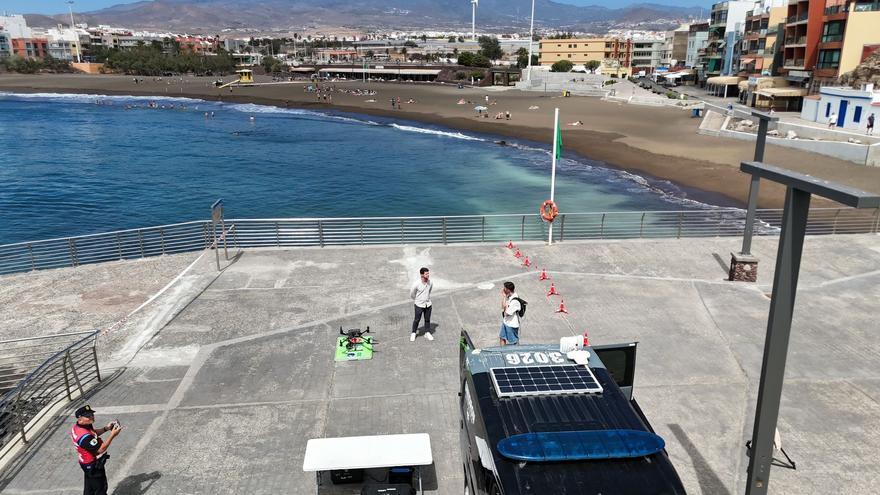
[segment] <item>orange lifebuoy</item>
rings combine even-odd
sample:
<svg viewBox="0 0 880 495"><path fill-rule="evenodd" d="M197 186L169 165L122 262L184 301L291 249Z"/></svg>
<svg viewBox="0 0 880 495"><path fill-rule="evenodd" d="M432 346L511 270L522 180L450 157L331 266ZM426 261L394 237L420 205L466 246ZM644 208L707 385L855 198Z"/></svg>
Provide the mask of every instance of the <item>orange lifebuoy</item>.
<svg viewBox="0 0 880 495"><path fill-rule="evenodd" d="M542 203L540 210L541 217L546 221L551 222L558 216L558 209L555 203L551 200L547 200Z"/></svg>

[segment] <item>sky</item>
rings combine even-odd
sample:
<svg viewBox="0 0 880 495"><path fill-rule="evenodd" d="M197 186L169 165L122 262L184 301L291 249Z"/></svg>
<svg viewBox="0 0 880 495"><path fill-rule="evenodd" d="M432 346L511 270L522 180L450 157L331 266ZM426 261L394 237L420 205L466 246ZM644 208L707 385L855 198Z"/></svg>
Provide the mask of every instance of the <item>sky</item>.
<svg viewBox="0 0 880 495"><path fill-rule="evenodd" d="M25 13L54 14L66 12L68 8L65 0L0 0L0 14L4 11L11 13ZM681 6L697 6L712 3L706 0L573 0L554 0L558 2L579 5L603 5L608 7L617 8L635 3L652 3ZM75 0L74 11L79 12L85 12L92 11L118 4L131 3L141 0Z"/></svg>

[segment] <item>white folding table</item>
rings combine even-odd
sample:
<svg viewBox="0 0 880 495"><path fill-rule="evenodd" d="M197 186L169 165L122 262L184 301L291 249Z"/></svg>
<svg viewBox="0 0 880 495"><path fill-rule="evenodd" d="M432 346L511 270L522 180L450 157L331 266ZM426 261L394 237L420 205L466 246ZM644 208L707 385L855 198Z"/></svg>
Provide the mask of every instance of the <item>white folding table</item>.
<svg viewBox="0 0 880 495"><path fill-rule="evenodd" d="M416 434L404 434L346 437L312 439L308 440L303 465L303 471L319 473L323 471L387 468L405 466L419 467L431 465L433 461L429 436L426 432ZM419 471L419 493L422 493L421 473Z"/></svg>

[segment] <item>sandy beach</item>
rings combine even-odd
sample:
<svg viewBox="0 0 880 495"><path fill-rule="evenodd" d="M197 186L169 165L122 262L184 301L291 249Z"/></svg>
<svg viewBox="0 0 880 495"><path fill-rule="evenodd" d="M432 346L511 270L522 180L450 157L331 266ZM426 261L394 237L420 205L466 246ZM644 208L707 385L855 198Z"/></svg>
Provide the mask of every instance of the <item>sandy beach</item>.
<svg viewBox="0 0 880 495"><path fill-rule="evenodd" d="M215 78L207 77L166 78L160 81L146 77L137 85L130 76L65 74L59 75L32 75L0 74L0 91L180 96L217 100L352 112L418 121L464 130L547 143L551 142L553 107L559 107L565 152L574 153L635 173L672 182L684 189L690 198L723 205L743 205L748 195L748 177L738 170L741 161L752 159L754 143L696 134L700 119L691 119L688 112L679 109L650 107L608 102L589 97L563 97L552 94L476 88L459 89L453 85L401 83L365 83L358 81L324 83L339 88L376 90L376 96L358 96L337 91L332 94L332 103L318 102L314 93L303 92L303 83L242 87L219 90L211 84ZM768 145L765 157L767 162L874 192L880 192L880 169L862 166L820 155ZM781 208L784 195L783 187L765 183L761 188L760 207ZM475 105L484 105L487 94L490 100L488 119L476 117ZM511 120L491 118L496 112L511 112ZM390 100L400 96L402 109L392 109ZM830 202L819 200L813 206L834 206ZM583 121L583 126L569 126L573 121ZM461 98L471 104L456 104ZM269 79L257 77L258 83Z"/></svg>

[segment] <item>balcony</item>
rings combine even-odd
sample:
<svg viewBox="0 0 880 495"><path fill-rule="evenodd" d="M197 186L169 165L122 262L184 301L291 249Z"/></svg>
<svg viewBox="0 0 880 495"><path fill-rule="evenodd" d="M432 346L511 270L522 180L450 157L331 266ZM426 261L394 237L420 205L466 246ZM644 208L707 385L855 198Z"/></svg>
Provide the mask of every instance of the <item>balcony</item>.
<svg viewBox="0 0 880 495"><path fill-rule="evenodd" d="M856 12L880 11L880 2L876 2L870 3L860 3L862 4L856 3L854 11Z"/></svg>
<svg viewBox="0 0 880 495"><path fill-rule="evenodd" d="M808 12L805 12L798 15L788 17L786 20L787 25L788 24L792 24L807 21L808 17Z"/></svg>
<svg viewBox="0 0 880 495"><path fill-rule="evenodd" d="M794 37L785 39L785 46L789 47L794 46L801 46L806 45L806 36L802 36L796 38Z"/></svg>
<svg viewBox="0 0 880 495"><path fill-rule="evenodd" d="M783 67L787 69L804 69L804 59L786 59L784 62Z"/></svg>

